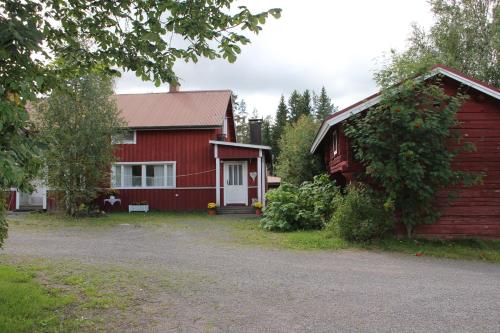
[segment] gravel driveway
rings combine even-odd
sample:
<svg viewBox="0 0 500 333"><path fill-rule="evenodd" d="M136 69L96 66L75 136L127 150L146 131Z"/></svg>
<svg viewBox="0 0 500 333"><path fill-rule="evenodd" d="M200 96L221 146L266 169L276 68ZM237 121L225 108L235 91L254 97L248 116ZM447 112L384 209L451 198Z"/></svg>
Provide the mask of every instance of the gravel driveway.
<svg viewBox="0 0 500 333"><path fill-rule="evenodd" d="M233 244L214 240L226 237L224 227L201 232L189 227L119 225L101 229L72 228L36 229L12 228L4 250L0 252L9 255L26 255L55 259L74 259L86 264L113 265L137 268L159 274L163 272L188 276L198 276L185 293L159 292L150 300L143 306L157 309L150 327L141 330L153 332L336 332L412 331L425 332L500 332L500 265L487 263L449 260L359 251L296 251L267 249ZM188 226L198 221L185 221Z"/></svg>

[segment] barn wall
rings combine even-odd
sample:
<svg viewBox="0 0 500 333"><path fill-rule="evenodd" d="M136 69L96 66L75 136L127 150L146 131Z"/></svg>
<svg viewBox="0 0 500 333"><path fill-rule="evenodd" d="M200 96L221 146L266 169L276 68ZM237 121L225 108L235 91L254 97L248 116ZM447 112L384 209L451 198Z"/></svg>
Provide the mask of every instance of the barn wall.
<svg viewBox="0 0 500 333"><path fill-rule="evenodd" d="M473 152L465 152L456 157L453 163L455 170L483 172L486 174L482 184L466 188L460 188L457 199L450 201L449 197L450 191L442 191L438 196L437 205L441 212L441 217L435 224L418 226L416 232L419 236L430 237L450 238L467 237L489 237L496 238L500 237L500 102L471 88L464 90L470 97L462 106L456 117L462 123L458 129L463 135L465 140L474 144L477 150ZM340 157L332 157L332 130L329 131L323 144L323 155L329 172L333 177L340 174L349 179L353 173L362 171L361 165L353 161L352 152L344 135L340 135ZM449 94L456 94L459 87L457 82L446 77L443 81L445 90ZM450 144L451 149L454 144Z"/></svg>
<svg viewBox="0 0 500 333"><path fill-rule="evenodd" d="M458 198L450 202L447 198L450 192L444 191L439 194L438 204L441 209L441 217L434 225L419 226L416 231L420 235L426 236L455 237L479 236L484 237L500 237L500 102L482 93L470 89L466 92L470 97L464 104L456 116L462 124L459 128L465 140L474 144L477 150L473 152L463 152L454 159L453 167L457 170L482 172L486 174L482 184L466 188L459 189ZM454 81L445 80L447 92L451 94L456 92L458 86Z"/></svg>

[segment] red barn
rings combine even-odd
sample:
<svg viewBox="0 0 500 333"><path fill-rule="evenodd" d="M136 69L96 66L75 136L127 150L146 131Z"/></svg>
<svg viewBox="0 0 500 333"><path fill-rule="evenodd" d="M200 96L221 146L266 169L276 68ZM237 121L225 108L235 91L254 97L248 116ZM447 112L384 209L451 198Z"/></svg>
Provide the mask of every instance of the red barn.
<svg viewBox="0 0 500 333"><path fill-rule="evenodd" d="M461 189L458 198L447 204L445 192L437 198L441 208L441 217L435 224L418 226L416 232L419 236L448 238L455 237L500 237L500 90L467 76L453 69L438 64L423 79L427 79L437 75L442 75L445 92L450 95L456 94L459 89L465 90L469 97L456 115L461 124L459 129L467 141L472 143L478 148L475 152L462 153L455 158L453 168L466 171L483 171L486 175L481 185ZM311 153L322 154L328 172L338 184L343 185L354 180L357 173L363 171L363 166L355 160L352 148L343 132L343 123L351 116L367 110L380 102L380 94L377 93L326 118L316 136L311 149Z"/></svg>
<svg viewBox="0 0 500 333"><path fill-rule="evenodd" d="M215 202L219 207L234 206L250 207L253 201L265 202L267 161L271 161L270 147L261 145L259 141L254 144L242 144L236 142L232 92L228 90L212 91L178 91L175 86L167 93L133 94L123 94L115 95L117 106L128 126L127 131L123 138L115 140L117 161L111 167L111 179L109 187L118 190L121 203L114 203L113 210L127 210L129 204L137 202L147 202L151 210L185 211L206 209L208 203ZM10 208L34 207L27 201L23 203L23 197L33 197L36 193L32 195L19 193L10 196ZM37 207L51 209L54 205L54 199L43 190L43 197L37 201ZM103 197L98 203L109 209L109 202L104 203Z"/></svg>

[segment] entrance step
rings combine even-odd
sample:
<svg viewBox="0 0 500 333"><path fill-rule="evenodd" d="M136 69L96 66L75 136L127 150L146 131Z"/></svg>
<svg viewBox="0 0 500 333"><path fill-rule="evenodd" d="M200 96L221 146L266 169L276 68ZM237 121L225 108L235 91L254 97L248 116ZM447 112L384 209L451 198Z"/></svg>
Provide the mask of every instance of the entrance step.
<svg viewBox="0 0 500 333"><path fill-rule="evenodd" d="M43 210L43 206L33 205L22 205L15 211L22 212L40 211L42 211Z"/></svg>
<svg viewBox="0 0 500 333"><path fill-rule="evenodd" d="M241 215L239 214L244 214L246 215L251 214L255 214L255 210L253 207L249 206L226 206L224 207L218 207L217 210L217 214L223 215L236 214Z"/></svg>

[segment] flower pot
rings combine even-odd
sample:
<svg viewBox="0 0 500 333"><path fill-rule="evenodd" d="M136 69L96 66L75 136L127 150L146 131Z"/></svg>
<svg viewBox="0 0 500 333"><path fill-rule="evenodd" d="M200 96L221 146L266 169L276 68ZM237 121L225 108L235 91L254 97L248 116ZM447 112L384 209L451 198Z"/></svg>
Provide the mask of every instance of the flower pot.
<svg viewBox="0 0 500 333"><path fill-rule="evenodd" d="M262 209L258 208L256 208L255 212L257 216L261 216L262 214Z"/></svg>
<svg viewBox="0 0 500 333"><path fill-rule="evenodd" d="M212 216L215 215L216 215L216 210L214 209L208 209L208 215Z"/></svg>

